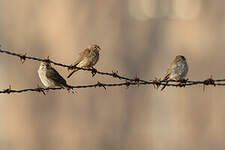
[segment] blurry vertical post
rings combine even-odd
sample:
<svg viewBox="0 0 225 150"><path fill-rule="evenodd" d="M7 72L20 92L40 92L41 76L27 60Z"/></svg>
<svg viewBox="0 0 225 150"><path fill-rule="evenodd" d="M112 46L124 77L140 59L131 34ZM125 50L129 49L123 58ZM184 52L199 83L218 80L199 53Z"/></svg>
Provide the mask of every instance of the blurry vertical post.
<svg viewBox="0 0 225 150"><path fill-rule="evenodd" d="M197 18L199 15L201 10L202 0L173 0L169 1L159 0L130 0L128 1L129 5L129 12L130 16L131 16L138 20L145 20L153 18L160 18L179 19L186 20L193 19Z"/></svg>

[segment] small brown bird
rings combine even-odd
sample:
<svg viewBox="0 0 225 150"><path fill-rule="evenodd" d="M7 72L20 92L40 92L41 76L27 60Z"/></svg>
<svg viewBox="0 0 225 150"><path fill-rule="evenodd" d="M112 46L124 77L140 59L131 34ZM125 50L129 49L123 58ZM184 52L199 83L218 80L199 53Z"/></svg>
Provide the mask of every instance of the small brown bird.
<svg viewBox="0 0 225 150"><path fill-rule="evenodd" d="M44 85L46 87L56 87L54 86L64 87L68 89L69 89L72 87L67 84L65 79L52 67L51 66L50 64L45 62L41 62L40 65L38 72L39 76L39 77L41 81Z"/></svg>
<svg viewBox="0 0 225 150"><path fill-rule="evenodd" d="M170 66L167 71L166 76L162 79L165 80L174 80L179 81L184 80L188 72L188 65L185 57L181 55L177 55L179 56L176 56L172 63L171 62ZM161 90L163 90L166 86L169 83L167 82L166 81L166 85L163 86Z"/></svg>
<svg viewBox="0 0 225 150"><path fill-rule="evenodd" d="M86 48L85 50L80 53L80 55L79 59L72 64L72 66L74 66L82 68L90 68L92 67L98 62L99 58L99 52L101 49L98 45L94 44L93 44L89 47L91 48ZM74 73L79 70L77 69L73 69L73 71L66 77L68 78Z"/></svg>

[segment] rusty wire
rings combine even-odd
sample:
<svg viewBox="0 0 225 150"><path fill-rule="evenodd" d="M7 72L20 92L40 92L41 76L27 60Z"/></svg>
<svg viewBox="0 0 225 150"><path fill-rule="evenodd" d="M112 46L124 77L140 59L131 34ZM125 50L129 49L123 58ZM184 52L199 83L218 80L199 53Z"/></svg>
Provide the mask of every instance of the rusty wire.
<svg viewBox="0 0 225 150"><path fill-rule="evenodd" d="M147 83L149 82L144 80L140 80L137 78L132 78L134 79L126 77L124 77L117 74L119 73L112 71L111 73L107 72L102 72L92 68L88 69L84 68L80 68L75 66L68 65L60 63L54 61L49 59L49 57L45 58L39 58L31 56L27 56L27 53L23 54L19 54L14 52L11 52L7 50L2 50L4 49L0 48L0 53L3 53L14 56L19 57L22 63L24 63L26 59L34 60L37 61L42 62L40 61L51 63L58 66L64 67L68 69L75 69L75 68L79 70L82 70L91 72L93 76L96 74L110 76L115 78L122 79L133 82L138 81Z"/></svg>
<svg viewBox="0 0 225 150"><path fill-rule="evenodd" d="M112 71L111 73L109 72L105 72L99 71L94 68L86 69L60 63L50 60L49 57L45 58L40 58L31 56L27 56L27 53L23 54L20 54L6 50L1 49L0 47L0 53L2 53L14 56L19 57L22 63L24 63L27 59L41 62L42 61L46 62L69 69L73 69L75 68L79 70L82 70L91 72L93 77L96 74L113 77L118 79L125 80L125 82L117 83L105 83L97 82L97 84L84 85L72 86L72 89L88 88L95 87L102 87L106 90L106 87L115 87L124 86L128 87L131 85L138 85L136 86L143 85L152 85L156 88L158 89L160 85L166 85L164 84L168 81L166 80L162 80L158 79L152 80L147 81L147 80L140 79L137 77L133 78L125 77L120 75L116 72ZM225 79L220 79L214 80L211 75L211 77L206 79L207 80L199 81L192 81L188 80L180 81L168 80L170 83L166 86L183 87L195 85L203 85L203 90L206 88L204 87L209 85L218 86L225 86ZM52 88L43 88L39 87L35 88L30 88L18 90L11 89L11 85L10 87L6 89L0 90L0 94L8 93L6 94L15 93L20 93L32 91L37 92L41 92L45 95L45 91L54 90L59 90L64 89L60 87Z"/></svg>

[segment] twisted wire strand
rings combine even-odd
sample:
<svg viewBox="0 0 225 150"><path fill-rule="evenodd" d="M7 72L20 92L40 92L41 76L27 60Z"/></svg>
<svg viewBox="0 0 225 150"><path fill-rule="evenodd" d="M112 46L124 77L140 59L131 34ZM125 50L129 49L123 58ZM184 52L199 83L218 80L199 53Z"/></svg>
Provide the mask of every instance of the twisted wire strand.
<svg viewBox="0 0 225 150"><path fill-rule="evenodd" d="M93 76L96 74L104 75L109 76L120 79L124 79L125 80L134 82L138 80L139 82L150 83L147 81L136 78L134 78L134 79L122 76L115 72L111 72L113 73L99 71L95 69L90 69L82 68L74 66L64 64L53 61L48 58L46 59L30 56L27 56L26 52L25 54L20 54L6 50L3 50L1 47L0 49L0 53L2 53L10 55L19 57L22 62L22 63L27 59L33 60L41 62L42 61L48 62L58 66L64 67L70 69L75 69L75 68L79 70L82 70L92 72Z"/></svg>
<svg viewBox="0 0 225 150"><path fill-rule="evenodd" d="M225 86L225 79L217 79L215 80L211 77L201 81L193 81L187 80L181 81L167 80L158 80L158 79L146 81L147 80L139 79L138 77L132 78L122 76L117 73L112 71L112 73L99 71L95 69L91 69L81 68L74 66L64 64L53 61L48 58L44 58L46 59L31 56L27 56L27 54L20 54L6 50L1 49L0 47L0 53L2 53L13 56L19 57L23 64L26 59L33 60L41 62L42 61L51 63L58 66L64 67L68 69L73 69L75 68L79 70L82 70L91 72L93 76L97 74L108 76L112 76L110 77L121 79L126 81L127 82L115 83L103 83L97 82L97 84L84 85L72 86L72 89L90 88L95 87L102 87L106 90L106 87L115 87L124 86L128 87L132 85L152 85L156 88L160 88L158 86L165 85L167 81L169 81L169 83L165 86L183 87L195 85L203 85L203 90L207 85L220 86ZM35 88L30 88L17 90L11 89L10 85L8 89L0 90L0 94L9 93L7 94L13 93L34 92L41 92L45 95L45 91L54 90L59 90L64 89L60 87L52 88L43 88L39 87Z"/></svg>
<svg viewBox="0 0 225 150"><path fill-rule="evenodd" d="M90 88L103 87L106 91L106 87L120 87L124 86L127 88L131 86L149 85L153 85L157 90L160 85L164 85L166 84L161 82L159 86L159 82L152 81L148 83L146 83L140 82L142 83L134 82L129 82L125 81L127 82L115 83L102 83L98 82L95 84L85 85L71 86L71 90L76 89ZM43 88L39 87L35 88L30 88L17 90L11 89L11 86L8 88L0 91L0 94L20 93L29 92L39 92L44 94L45 96L45 91L56 90L60 90L65 89L61 87L49 88ZM167 86L179 87L183 87L197 85L203 85L203 91L206 85L220 86L225 86L225 78L220 80L213 80L216 82L212 83L205 82L210 80L200 81L189 81L189 83L181 84L177 83L179 84L168 83ZM173 82L178 82L176 81L170 81ZM66 89L69 91L70 91L70 89ZM220 83L220 82L224 82L224 83ZM72 92L74 93L73 90Z"/></svg>
<svg viewBox="0 0 225 150"><path fill-rule="evenodd" d="M98 82L95 84L85 85L71 86L71 89L66 89L69 91L75 89L90 88L103 87L106 91L106 87L113 87L126 86L127 88L132 85L136 85L137 84L133 82L133 83L128 82L116 83L112 83L106 84L108 83L102 83ZM17 90L11 89L11 86L8 87L10 88L5 89L0 91L0 94L4 94L17 93L32 92L43 92L41 93L45 94L45 91L54 90L60 90L65 89L61 87L47 88L43 88L39 87L35 88L30 88ZM140 85L145 84L147 83L140 83Z"/></svg>

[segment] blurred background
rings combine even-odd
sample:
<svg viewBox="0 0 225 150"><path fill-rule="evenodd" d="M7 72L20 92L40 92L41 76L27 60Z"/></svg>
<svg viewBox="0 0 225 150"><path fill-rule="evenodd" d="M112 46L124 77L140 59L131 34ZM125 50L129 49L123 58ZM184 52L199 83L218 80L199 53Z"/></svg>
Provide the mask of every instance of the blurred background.
<svg viewBox="0 0 225 150"><path fill-rule="evenodd" d="M213 74L213 78L225 78L224 64L225 52L225 16L224 1L216 0L116 0L69 0L65 1L57 0L22 0L18 1L0 0L0 43L3 49L7 49L16 52L43 58L49 55L52 60L67 64L71 64L82 50L95 42L102 48L100 60L96 66L98 70L108 72L117 71L122 75L133 78L137 76L146 80L163 77L169 65L176 55L181 54L186 56L190 68L188 76L189 80L205 80ZM57 91L50 91L45 95L31 92L27 93L4 95L0 95L0 149L7 150L72 150L76 149L83 150L166 150L209 150L214 149L221 150L225 149L225 98L224 87L207 87L204 93L202 86L193 86L185 88L167 88L162 92L150 86L142 86L126 88L122 87L113 87L106 90L100 88L78 89L76 94L69 93L65 90ZM0 76L1 84L0 89L4 89L11 85L13 89L36 88L38 84L42 86L37 73L39 62L33 61L27 61L22 65L18 58L0 53ZM92 78L89 72L80 71L67 81L70 85L80 85L93 84L99 81L104 83L121 82L111 78L98 75ZM69 73L65 68L54 66L65 78Z"/></svg>

